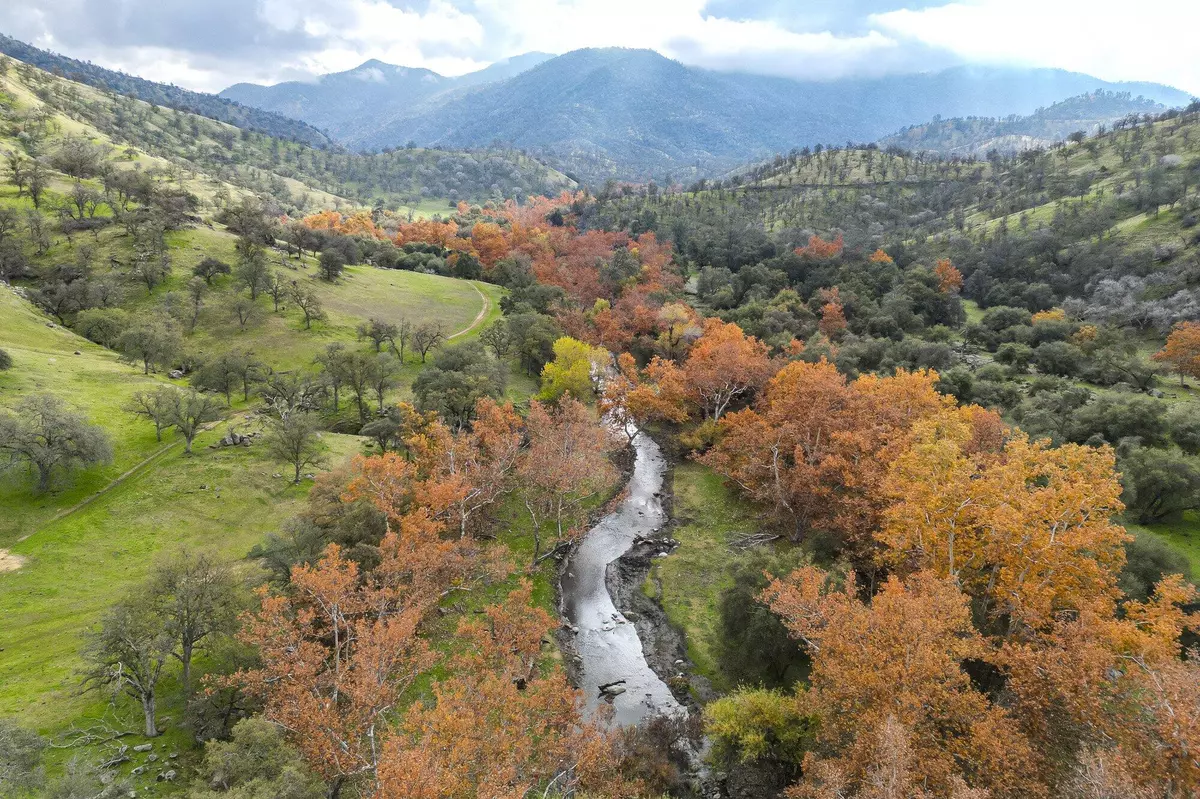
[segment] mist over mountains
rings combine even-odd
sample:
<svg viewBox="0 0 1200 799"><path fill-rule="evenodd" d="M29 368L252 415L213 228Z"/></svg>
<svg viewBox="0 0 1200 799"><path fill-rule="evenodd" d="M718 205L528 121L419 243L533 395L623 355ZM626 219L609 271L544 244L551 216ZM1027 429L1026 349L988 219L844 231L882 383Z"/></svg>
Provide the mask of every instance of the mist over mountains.
<svg viewBox="0 0 1200 799"><path fill-rule="evenodd" d="M817 82L692 68L649 50L609 48L578 50L556 57L530 53L459 78L374 62L309 83L286 83L268 87L240 84L221 92L221 97L301 120L325 130L346 147L374 151L411 144L430 147L469 148L499 144L523 148L585 181L673 176L678 179L717 174L749 161L807 145L873 141L937 117L1003 117L1028 114L1067 98L1099 91L1121 93L1168 106L1186 104L1189 95L1168 86L1151 83L1115 83L1064 70L961 66L939 72ZM1114 115L1119 116L1147 105L1140 101Z"/></svg>

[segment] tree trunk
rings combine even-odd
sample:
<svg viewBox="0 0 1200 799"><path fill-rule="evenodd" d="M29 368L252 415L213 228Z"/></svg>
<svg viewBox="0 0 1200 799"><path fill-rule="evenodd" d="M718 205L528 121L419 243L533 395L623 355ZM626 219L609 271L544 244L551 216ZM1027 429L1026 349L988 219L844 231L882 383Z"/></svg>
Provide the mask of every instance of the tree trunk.
<svg viewBox="0 0 1200 799"><path fill-rule="evenodd" d="M295 470L294 484L299 484L301 481L301 464L298 462L294 464Z"/></svg>
<svg viewBox="0 0 1200 799"><path fill-rule="evenodd" d="M157 729L155 720L156 700L154 693L151 692L142 696L142 700L145 722L145 736L149 738L157 737L159 733Z"/></svg>
<svg viewBox="0 0 1200 799"><path fill-rule="evenodd" d="M193 644L183 644L180 658L182 665L182 686L184 697L190 697L192 693L191 686L190 668L193 652Z"/></svg>

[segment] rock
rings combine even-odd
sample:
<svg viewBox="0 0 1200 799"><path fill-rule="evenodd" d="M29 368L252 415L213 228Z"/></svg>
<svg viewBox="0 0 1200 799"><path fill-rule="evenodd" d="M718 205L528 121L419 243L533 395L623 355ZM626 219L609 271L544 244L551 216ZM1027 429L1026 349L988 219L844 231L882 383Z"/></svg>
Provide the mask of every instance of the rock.
<svg viewBox="0 0 1200 799"><path fill-rule="evenodd" d="M158 754L152 753L147 756L147 761L151 763L156 762L159 758Z"/></svg>
<svg viewBox="0 0 1200 799"><path fill-rule="evenodd" d="M146 768L143 766L139 766L134 768L131 772L131 776L139 776L145 772Z"/></svg>
<svg viewBox="0 0 1200 799"><path fill-rule="evenodd" d="M172 379L183 379L184 375L183 371L177 369L168 371L168 376Z"/></svg>
<svg viewBox="0 0 1200 799"><path fill-rule="evenodd" d="M282 474L278 473L276 473L271 476L275 479L279 479L282 478Z"/></svg>
<svg viewBox="0 0 1200 799"><path fill-rule="evenodd" d="M605 692L606 696L614 697L626 692L626 688L619 686L612 688Z"/></svg>
<svg viewBox="0 0 1200 799"><path fill-rule="evenodd" d="M615 629L615 625L611 623L606 623L601 626L601 630L605 632L611 631Z"/></svg>
<svg viewBox="0 0 1200 799"><path fill-rule="evenodd" d="M158 775L157 780L164 782L173 782L177 777L177 773L173 768Z"/></svg>
<svg viewBox="0 0 1200 799"><path fill-rule="evenodd" d="M133 747L133 752L147 752L151 751L153 747L153 743L147 743L139 745Z"/></svg>
<svg viewBox="0 0 1200 799"><path fill-rule="evenodd" d="M609 683L599 685L598 688L601 696L615 696L626 692L625 685L626 681L622 679Z"/></svg>
<svg viewBox="0 0 1200 799"><path fill-rule="evenodd" d="M78 350L77 350L73 352L77 356L82 355L82 352Z"/></svg>
<svg viewBox="0 0 1200 799"><path fill-rule="evenodd" d="M174 752L169 755L169 759L176 759L180 756L178 752Z"/></svg>

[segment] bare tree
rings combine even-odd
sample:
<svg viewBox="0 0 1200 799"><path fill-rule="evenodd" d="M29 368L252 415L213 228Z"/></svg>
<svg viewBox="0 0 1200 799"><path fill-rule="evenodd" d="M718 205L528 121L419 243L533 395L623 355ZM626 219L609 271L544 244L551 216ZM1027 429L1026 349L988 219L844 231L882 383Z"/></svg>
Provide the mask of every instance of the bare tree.
<svg viewBox="0 0 1200 799"><path fill-rule="evenodd" d="M186 696L191 694L191 663L196 650L215 637L235 630L239 610L236 579L230 567L205 553L181 551L159 565L149 584L147 593L157 605L174 646L171 654L181 663L183 692Z"/></svg>
<svg viewBox="0 0 1200 799"><path fill-rule="evenodd" d="M161 386L152 391L138 391L134 393L126 404L124 408L129 413L146 418L154 423L157 441L162 442L162 431L173 425L173 415L175 410L177 390L168 386Z"/></svg>
<svg viewBox="0 0 1200 799"><path fill-rule="evenodd" d="M249 322L257 315L258 307L253 299L242 295L237 295L232 300L230 307L230 311L234 319L238 321L240 329L244 330Z"/></svg>
<svg viewBox="0 0 1200 799"><path fill-rule="evenodd" d="M318 294L312 289L294 283L291 293L292 300L301 311L304 317L305 329L311 329L312 321L320 321L326 318Z"/></svg>
<svg viewBox="0 0 1200 799"><path fill-rule="evenodd" d="M299 484L303 467L310 465L320 465L322 461L323 446L321 441L319 421L315 414L303 412L289 414L285 417L271 422L266 440L268 451L272 458L289 463L294 467L294 483Z"/></svg>
<svg viewBox="0 0 1200 799"><path fill-rule="evenodd" d="M87 666L84 682L86 687L107 688L116 693L125 693L140 702L144 716L144 732L147 738L159 735L156 718L158 685L167 659L171 654L174 643L156 604L146 597L131 597L117 604L104 616L99 629L91 634L84 651L84 659Z"/></svg>
<svg viewBox="0 0 1200 799"><path fill-rule="evenodd" d="M218 400L209 395L192 390L187 392L177 392L170 422L185 439L185 454L191 454L193 441L206 423L219 420L221 407Z"/></svg>
<svg viewBox="0 0 1200 799"><path fill-rule="evenodd" d="M276 314L280 309L280 304L289 291L291 284L287 278L276 270L270 270L266 279L264 289L271 297L273 301L273 309Z"/></svg>
<svg viewBox="0 0 1200 799"><path fill-rule="evenodd" d="M28 396L16 405L15 413L0 412L0 455L6 455L11 465L25 463L34 468L38 474L40 490L47 488L55 471L68 469L77 464L85 466L110 462L112 458L112 447L108 436L101 427L89 424L84 417L69 410L61 400L50 394Z"/></svg>
<svg viewBox="0 0 1200 799"><path fill-rule="evenodd" d="M384 343L393 343L398 332L397 326L377 318L373 318L368 321L359 324L357 328L358 340L371 339L377 353L381 351Z"/></svg>
<svg viewBox="0 0 1200 799"><path fill-rule="evenodd" d="M446 335L440 322L425 322L416 326L411 335L411 342L414 349L420 353L422 363L426 362L428 353L442 344L446 339Z"/></svg>

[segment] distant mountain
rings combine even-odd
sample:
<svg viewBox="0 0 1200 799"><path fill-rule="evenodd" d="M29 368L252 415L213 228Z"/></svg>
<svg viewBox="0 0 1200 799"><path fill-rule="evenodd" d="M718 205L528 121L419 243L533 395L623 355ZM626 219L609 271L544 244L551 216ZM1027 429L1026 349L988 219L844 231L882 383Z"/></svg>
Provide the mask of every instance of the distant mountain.
<svg viewBox="0 0 1200 799"><path fill-rule="evenodd" d="M1142 97L1135 97L1128 93L1098 91L1061 101L1026 116L990 117L960 117L936 120L924 124L912 126L879 140L878 144L885 147L896 146L907 150L934 152L944 155L984 157L991 150L1008 153L1047 147L1065 139L1074 132L1095 134L1099 127L1131 115L1157 114L1166 109L1163 105Z"/></svg>
<svg viewBox="0 0 1200 799"><path fill-rule="evenodd" d="M685 66L649 50L586 49L555 57L506 79L482 85L465 94L440 94L435 102L426 96L384 122L348 116L331 130L345 145L371 151L412 141L422 146L477 147L503 143L535 153L576 177L594 183L610 177L634 179L671 174L679 179L720 173L743 163L807 145L874 141L901 128L936 117L1024 115L1066 98L1100 90L1131 93L1167 105L1182 105L1190 98L1184 93L1156 83L1112 83L1063 70L966 67L933 73L813 82L738 73L723 73Z"/></svg>
<svg viewBox="0 0 1200 799"><path fill-rule="evenodd" d="M104 68L34 47L0 33L0 53L79 83L133 97L158 105L211 118L237 127L324 148L333 142L328 136L290 115L279 115L252 105L242 105L216 95L191 91L172 85L159 83Z"/></svg>
<svg viewBox="0 0 1200 799"><path fill-rule="evenodd" d="M351 70L321 76L312 81L291 81L269 86L247 83L234 84L220 93L222 98L300 120L326 131L338 139L349 140L360 136L362 132L387 125L396 118L419 112L436 96L450 101L471 88L508 79L553 57L543 53L529 53L496 63L484 69L458 77L447 77L426 69L392 65L376 60L370 60Z"/></svg>

